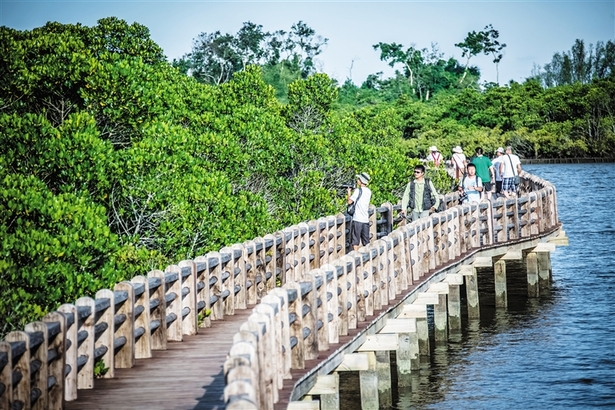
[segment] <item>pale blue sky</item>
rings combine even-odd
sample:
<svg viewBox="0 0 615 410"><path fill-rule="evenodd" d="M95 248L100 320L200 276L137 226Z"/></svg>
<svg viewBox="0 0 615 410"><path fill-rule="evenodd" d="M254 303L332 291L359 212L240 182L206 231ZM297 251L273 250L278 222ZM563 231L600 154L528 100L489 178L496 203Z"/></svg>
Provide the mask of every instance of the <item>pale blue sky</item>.
<svg viewBox="0 0 615 410"><path fill-rule="evenodd" d="M115 16L131 23L135 21L148 27L152 37L164 50L169 59L177 58L190 51L193 39L200 33L217 31L236 33L246 20L261 24L266 31L288 30L293 23L302 20L320 35L329 39L329 45L319 57L319 65L322 71L341 81L352 75L353 82L360 84L370 73L382 71L387 75L392 72L371 46L381 41L401 43L406 46L413 44L419 48L429 47L432 42L437 43L446 57L453 56L462 62L461 51L453 45L463 40L469 31L482 29L489 23L500 31L500 40L508 45L499 68L500 84L511 80L522 81L530 75L534 63L542 65L550 61L554 52L569 50L577 37L585 40L586 44L615 39L615 1L452 1L313 1L309 2L287 1L210 1L204 0L182 1L106 1L96 0L60 1L0 0L0 24L22 30L43 26L48 21L94 25L99 18ZM479 56L470 62L481 69L483 81L496 81L495 67L488 56Z"/></svg>

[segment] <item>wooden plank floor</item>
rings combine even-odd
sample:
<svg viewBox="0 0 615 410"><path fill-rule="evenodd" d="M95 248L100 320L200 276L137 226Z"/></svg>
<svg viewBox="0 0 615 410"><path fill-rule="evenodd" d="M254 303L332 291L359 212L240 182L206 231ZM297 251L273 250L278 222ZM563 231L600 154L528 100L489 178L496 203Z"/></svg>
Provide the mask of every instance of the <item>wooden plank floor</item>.
<svg viewBox="0 0 615 410"><path fill-rule="evenodd" d="M184 342L169 342L167 351L153 351L153 357L149 359L139 359L132 369L116 369L115 379L96 379L94 390L78 390L78 399L65 405L65 410L128 410L141 409L156 410L193 409L197 410L224 409L223 394L224 387L223 366L227 354L231 348L233 336L252 312L252 306L245 310L237 310L233 316L228 316L222 321L212 321L212 326L201 330L199 334L192 336L184 336Z"/></svg>

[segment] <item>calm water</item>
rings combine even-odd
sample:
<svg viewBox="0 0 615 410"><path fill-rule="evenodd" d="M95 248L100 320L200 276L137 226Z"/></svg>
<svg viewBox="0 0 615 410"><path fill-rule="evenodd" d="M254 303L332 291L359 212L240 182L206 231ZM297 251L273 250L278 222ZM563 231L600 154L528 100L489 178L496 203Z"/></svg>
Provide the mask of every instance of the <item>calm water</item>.
<svg viewBox="0 0 615 410"><path fill-rule="evenodd" d="M524 169L554 183L558 193L559 217L569 238L570 246L560 247L552 254L553 284L549 294L533 300L527 299L523 266L512 267L515 272L509 276L509 308L496 310L491 306L492 290L488 283L481 290L481 321L474 323L465 322L463 335L446 346L436 348L430 362L424 363L412 387L394 394L394 409L534 409L615 407L615 213L614 198L615 164L553 164L547 165L525 165Z"/></svg>

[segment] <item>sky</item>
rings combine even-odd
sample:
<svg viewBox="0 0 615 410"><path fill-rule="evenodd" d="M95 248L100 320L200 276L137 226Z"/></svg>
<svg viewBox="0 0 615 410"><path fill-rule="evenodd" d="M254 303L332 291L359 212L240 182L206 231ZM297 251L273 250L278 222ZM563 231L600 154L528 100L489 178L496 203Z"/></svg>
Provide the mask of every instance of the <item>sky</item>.
<svg viewBox="0 0 615 410"><path fill-rule="evenodd" d="M170 61L191 51L193 40L201 33L219 31L234 34L248 21L262 25L264 31L289 30L292 25L301 20L315 30L316 34L329 39L328 44L317 60L318 69L341 82L349 78L359 86L370 74L382 72L385 78L394 73L371 46L380 42L389 43L394 42L418 48L430 48L434 42L446 58L453 57L465 63L455 43L462 42L469 32L483 30L489 23L500 32L500 41L506 44L505 54L499 65L499 83L504 84L512 80L521 82L531 75L534 65L541 66L551 61L554 52L569 51L576 39L583 39L586 45L615 40L615 0L587 1L536 0L524 1L377 1L211 1L207 0L175 1L144 0L140 1L83 0L63 1L0 0L0 25L20 30L30 30L51 21L93 26L99 18L115 16L131 23L136 22L148 27L152 38L164 51ZM482 81L496 82L496 68L489 56L476 56L470 63L480 68Z"/></svg>

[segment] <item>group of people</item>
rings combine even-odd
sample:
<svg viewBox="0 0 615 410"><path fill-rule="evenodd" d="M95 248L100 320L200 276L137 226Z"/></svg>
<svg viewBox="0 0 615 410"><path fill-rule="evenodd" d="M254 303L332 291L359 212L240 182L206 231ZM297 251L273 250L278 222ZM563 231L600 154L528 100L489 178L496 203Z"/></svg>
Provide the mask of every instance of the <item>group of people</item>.
<svg viewBox="0 0 615 410"><path fill-rule="evenodd" d="M467 202L479 202L483 196L487 199L500 196L509 197L516 195L519 184L519 175L522 171L520 160L518 156L512 153L512 147L508 146L505 150L501 147L496 150L495 156L492 160L485 156L481 147L475 148L475 154L469 162L459 145L452 149L453 153L450 163L452 167L452 175L458 183L457 188L462 203ZM426 216L439 209L440 201L438 193L432 181L425 176L426 168L423 164L414 167L413 177L407 185L402 198L402 207L401 214L409 221L414 221ZM367 245L369 241L369 218L368 211L372 193L368 186L370 179L370 175L364 172L356 176L356 189L347 188L347 205L354 205L354 213L352 214L351 243L356 251L360 244ZM444 159L436 146L432 146L425 162L432 163L437 167L444 163Z"/></svg>
<svg viewBox="0 0 615 410"><path fill-rule="evenodd" d="M512 153L512 147L498 148L493 159L484 156L483 150L480 146L475 149L475 155L468 161L460 146L455 146L450 162L451 168L451 175L458 183L457 189L464 202L479 201L482 197L487 198L503 196L508 198L516 195L519 185L519 176L522 171L520 160L518 156ZM432 146L426 160L430 162L435 157L434 149L439 156L436 146ZM440 165L435 162L434 161L434 165Z"/></svg>

